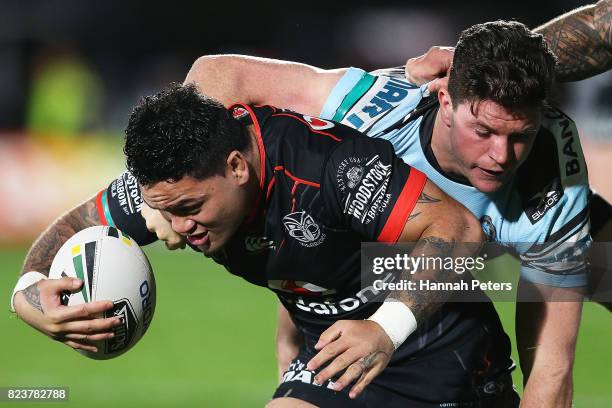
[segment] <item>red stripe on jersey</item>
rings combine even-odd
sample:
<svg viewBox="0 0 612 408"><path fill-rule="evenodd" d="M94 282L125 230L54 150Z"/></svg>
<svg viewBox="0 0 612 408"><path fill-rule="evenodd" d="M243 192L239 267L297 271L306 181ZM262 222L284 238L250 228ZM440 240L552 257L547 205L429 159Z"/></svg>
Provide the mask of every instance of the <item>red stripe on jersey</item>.
<svg viewBox="0 0 612 408"><path fill-rule="evenodd" d="M285 113L280 113L278 114L274 114L271 116L285 116L293 118L307 125L312 132L320 134L329 137L338 142L342 141L343 140L334 135L330 133L319 131L314 129L304 120L294 115Z"/></svg>
<svg viewBox="0 0 612 408"><path fill-rule="evenodd" d="M251 107L246 104L238 102L227 109L231 110L237 106L241 107L248 111L254 126L258 148L260 155L260 178L259 183L260 191L252 211L247 218L245 222L250 223L254 220L257 215L257 211L262 198L265 180L265 166L266 154L261 132L260 125L256 116Z"/></svg>
<svg viewBox="0 0 612 408"><path fill-rule="evenodd" d="M383 229L376 240L382 242L397 242L404 228L406 221L414 208L419 197L427 180L426 176L415 168L411 168L408 178Z"/></svg>
<svg viewBox="0 0 612 408"><path fill-rule="evenodd" d="M273 186L275 185L276 180L275 176L270 182L268 186L266 196L266 200L268 200L270 195L272 191Z"/></svg>
<svg viewBox="0 0 612 408"><path fill-rule="evenodd" d="M102 202L102 196L105 190L106 189L103 189L97 194L95 204L96 202L96 207L99 218L101 221L103 225L108 225L108 222L104 214L104 210Z"/></svg>
<svg viewBox="0 0 612 408"><path fill-rule="evenodd" d="M299 178L294 175L290 172L283 167L285 166L275 166L273 171L284 171L285 175L286 175L297 183L312 186L318 188L320 188L320 184L310 181Z"/></svg>

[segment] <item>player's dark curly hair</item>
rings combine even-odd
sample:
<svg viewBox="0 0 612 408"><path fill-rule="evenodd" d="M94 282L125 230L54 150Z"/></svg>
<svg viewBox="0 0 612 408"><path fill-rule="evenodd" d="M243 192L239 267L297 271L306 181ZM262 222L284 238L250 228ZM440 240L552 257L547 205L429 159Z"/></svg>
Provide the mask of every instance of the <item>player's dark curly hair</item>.
<svg viewBox="0 0 612 408"><path fill-rule="evenodd" d="M149 96L142 98L130 115L126 132L124 151L128 169L143 186L162 181L177 181L186 175L201 179L217 174L223 174L227 157L232 150L247 151L250 145L247 133L241 125L220 102L199 93L195 85L191 84L187 85L172 84L170 87L153 96Z"/></svg>
<svg viewBox="0 0 612 408"><path fill-rule="evenodd" d="M543 36L532 32L524 24L514 21L495 21L475 25L463 31L456 46L449 78L448 89L455 109L462 102L476 102L480 100L491 100L512 111L541 106L546 100L553 82L556 62L556 58L547 45Z"/></svg>

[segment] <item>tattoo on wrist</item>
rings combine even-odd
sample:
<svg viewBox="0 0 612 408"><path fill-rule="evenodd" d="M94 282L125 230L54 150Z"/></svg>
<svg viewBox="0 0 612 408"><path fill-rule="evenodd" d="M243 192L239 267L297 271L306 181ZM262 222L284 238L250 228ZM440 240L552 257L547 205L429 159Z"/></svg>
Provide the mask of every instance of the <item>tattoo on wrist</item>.
<svg viewBox="0 0 612 408"><path fill-rule="evenodd" d="M36 283L31 285L22 291L24 295L27 302L32 306L44 314L42 306L40 302L40 292L38 288L38 284Z"/></svg>

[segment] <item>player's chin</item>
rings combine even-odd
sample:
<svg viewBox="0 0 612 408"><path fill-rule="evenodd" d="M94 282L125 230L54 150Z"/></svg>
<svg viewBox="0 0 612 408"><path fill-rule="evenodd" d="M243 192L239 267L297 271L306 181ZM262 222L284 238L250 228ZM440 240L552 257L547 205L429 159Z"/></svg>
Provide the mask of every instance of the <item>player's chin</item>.
<svg viewBox="0 0 612 408"><path fill-rule="evenodd" d="M487 193L492 193L500 189L504 184L505 179L500 177L490 177L478 175L470 179L472 186L482 192Z"/></svg>

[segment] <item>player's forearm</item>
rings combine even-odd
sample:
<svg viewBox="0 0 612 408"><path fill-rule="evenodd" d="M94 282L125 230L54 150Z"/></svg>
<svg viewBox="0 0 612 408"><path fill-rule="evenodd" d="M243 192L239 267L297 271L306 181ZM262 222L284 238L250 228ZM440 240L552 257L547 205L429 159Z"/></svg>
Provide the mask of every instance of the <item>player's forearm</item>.
<svg viewBox="0 0 612 408"><path fill-rule="evenodd" d="M48 276L50 267L54 256L64 242L68 240L76 232L88 227L101 224L97 211L94 197L60 217L43 232L34 243L27 254L22 270L21 275L30 271L36 271Z"/></svg>
<svg viewBox="0 0 612 408"><path fill-rule="evenodd" d="M278 322L276 340L276 350L279 378L282 379L282 375L287 369L292 360L297 356L301 342L298 332L286 309L281 303L279 303L278 310Z"/></svg>
<svg viewBox="0 0 612 408"><path fill-rule="evenodd" d="M520 407L523 408L572 408L572 403L573 391L572 364L563 364L567 362L567 356L563 356L561 361L550 361L549 364L542 364L541 367L534 367L525 387L522 401Z"/></svg>
<svg viewBox="0 0 612 408"><path fill-rule="evenodd" d="M533 30L545 36L551 49L558 58L557 75L557 81L571 81L580 80L606 71L612 67L612 0L601 0L595 4L583 7L558 17Z"/></svg>
<svg viewBox="0 0 612 408"><path fill-rule="evenodd" d="M524 379L525 389L522 407L570 407L572 396L572 374L578 330L581 316L583 292L580 288L563 289L521 281L519 285L519 297L535 301L517 303L516 322L517 347ZM554 295L559 301L552 300Z"/></svg>
<svg viewBox="0 0 612 408"><path fill-rule="evenodd" d="M220 101L226 106L239 102L250 104L271 105L289 109L308 115L318 116L327 97L345 70L325 70L309 65L286 61L240 55L213 55L199 57L194 63L186 78L184 83L195 83L203 93Z"/></svg>
<svg viewBox="0 0 612 408"><path fill-rule="evenodd" d="M466 212L464 217L459 216L454 218L440 217L437 222L425 230L413 252L417 256L421 256L425 258L440 259L470 256L474 255L480 248L479 244L483 239L479 224L467 210L460 208ZM418 271L412 275L408 270L402 274L401 279L417 281L415 290L393 292L392 297L401 301L410 308L418 325L426 320L442 306L451 295L452 291L434 291L420 288L418 281L429 281L429 283L452 283L460 280L462 276L454 271L443 269L430 269Z"/></svg>

